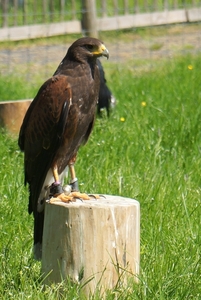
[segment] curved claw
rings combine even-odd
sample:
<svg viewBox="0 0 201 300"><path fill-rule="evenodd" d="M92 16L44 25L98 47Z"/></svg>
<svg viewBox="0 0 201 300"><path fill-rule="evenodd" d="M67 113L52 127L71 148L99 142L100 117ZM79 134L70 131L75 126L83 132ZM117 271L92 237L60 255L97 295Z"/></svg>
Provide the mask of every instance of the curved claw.
<svg viewBox="0 0 201 300"><path fill-rule="evenodd" d="M96 200L102 198L100 197L106 198L104 195L100 194L88 194L89 197L92 197L96 199Z"/></svg>
<svg viewBox="0 0 201 300"><path fill-rule="evenodd" d="M97 200L98 199L100 198L99 195L92 194L88 194L88 196L93 198Z"/></svg>

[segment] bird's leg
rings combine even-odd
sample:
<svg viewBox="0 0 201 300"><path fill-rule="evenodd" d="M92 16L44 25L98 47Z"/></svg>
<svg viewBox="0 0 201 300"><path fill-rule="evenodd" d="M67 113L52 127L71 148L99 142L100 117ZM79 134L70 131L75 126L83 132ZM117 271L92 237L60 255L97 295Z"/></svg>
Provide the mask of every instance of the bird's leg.
<svg viewBox="0 0 201 300"><path fill-rule="evenodd" d="M59 178L57 165L54 165L52 171L53 171L53 175L55 180L55 184L60 184Z"/></svg>
<svg viewBox="0 0 201 300"><path fill-rule="evenodd" d="M96 199L98 199L100 198L99 195L89 195L85 193L80 193L79 190L78 183L78 179L76 177L74 165L76 160L76 154L70 161L68 167L69 165L69 169L71 178L70 184L72 188L72 190L71 194L74 198L78 198L84 200L89 200L91 196L92 197Z"/></svg>
<svg viewBox="0 0 201 300"><path fill-rule="evenodd" d="M50 189L50 193L55 196L58 194L61 194L63 192L61 184L59 180L58 170L57 165L54 165L52 169L53 174L55 181L52 185Z"/></svg>
<svg viewBox="0 0 201 300"><path fill-rule="evenodd" d="M50 189L50 196L52 196L52 199L51 197L50 202L62 201L65 202L75 201L73 196L64 194L63 187L62 189L61 183L59 179L58 170L57 165L54 165L52 169L53 174L55 181L51 186Z"/></svg>
<svg viewBox="0 0 201 300"><path fill-rule="evenodd" d="M69 165L69 169L71 178L70 184L72 188L71 190L72 190L71 194L74 198L78 198L84 200L88 200L91 198L88 195L84 193L80 193L79 190L78 183L78 179L76 178L74 165L76 160L76 154L70 161L68 167Z"/></svg>
<svg viewBox="0 0 201 300"><path fill-rule="evenodd" d="M76 177L75 172L74 164L76 160L76 156L75 156L70 160L69 165L68 163L71 179L70 183L71 189L71 191L66 192L64 187L63 189L59 180L58 169L56 164L52 169L53 174L55 181L51 186L50 189L50 195L53 196L50 200L50 203L59 201L66 202L76 201L76 199L86 200L90 200L90 197L92 197L99 200L100 196L98 195L88 195L85 193L80 193L79 190L78 185L78 181Z"/></svg>
<svg viewBox="0 0 201 300"><path fill-rule="evenodd" d="M74 156L73 159L70 160L69 164L69 168L71 180L70 183L72 192L79 191L78 183L78 179L76 177L74 165L75 164L76 156Z"/></svg>
<svg viewBox="0 0 201 300"><path fill-rule="evenodd" d="M58 169L56 163L53 167L52 170L55 181L51 186L50 189L50 196L52 196L51 200L50 198L50 203L59 201L66 202L76 201L76 198L84 200L89 200L90 198L87 194L83 193L80 193L78 190L78 181L75 175L74 162L75 164L76 157L75 155L71 161L70 160L69 166L71 178L71 189L70 193L66 193L64 189L63 189L59 180Z"/></svg>

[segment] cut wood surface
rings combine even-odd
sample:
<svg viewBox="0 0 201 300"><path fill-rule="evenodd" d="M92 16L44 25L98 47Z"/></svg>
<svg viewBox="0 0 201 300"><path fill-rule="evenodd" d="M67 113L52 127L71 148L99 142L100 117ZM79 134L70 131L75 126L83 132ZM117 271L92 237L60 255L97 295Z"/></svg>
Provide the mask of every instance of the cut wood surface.
<svg viewBox="0 0 201 300"><path fill-rule="evenodd" d="M113 288L118 282L125 283L128 277L133 277L137 282L137 276L139 273L140 249L140 207L139 202L133 199L118 196L104 195L105 198L82 201L78 200L74 202L66 204L62 202L46 203L42 256L42 271L47 285L53 282L60 282L68 276L74 280L82 284L91 279L85 288L87 293L94 292L97 287L104 289L102 290Z"/></svg>

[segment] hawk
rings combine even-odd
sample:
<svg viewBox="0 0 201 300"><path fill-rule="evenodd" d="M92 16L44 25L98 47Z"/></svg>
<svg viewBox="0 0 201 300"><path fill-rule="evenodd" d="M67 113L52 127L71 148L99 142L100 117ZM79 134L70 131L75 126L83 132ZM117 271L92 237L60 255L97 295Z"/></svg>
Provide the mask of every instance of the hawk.
<svg viewBox="0 0 201 300"><path fill-rule="evenodd" d="M109 117L111 108L114 108L116 104L116 100L109 88L108 89L107 83L105 77L105 73L102 65L99 59L97 59L97 64L99 69L100 75L100 86L98 103L97 108L97 112L99 116L101 116L102 110L106 108L107 114L108 118Z"/></svg>
<svg viewBox="0 0 201 300"><path fill-rule="evenodd" d="M24 167L25 185L28 184L29 188L29 201L28 210L30 214L33 213L34 219L34 257L41 260L42 252L42 243L44 216L44 206L47 199L58 197L63 201L71 201L77 197L84 199L88 199L88 195L79 193L78 182L75 173L74 165L79 147L87 142L93 128L96 113L100 84L100 75L97 63L97 58L102 56L109 57L109 53L104 44L98 39L88 37L84 37L75 41L69 48L65 56L61 62L53 76L42 85L27 111L21 126L18 142L20 148L24 153ZM70 191L63 193L63 182L67 168L69 169L71 179L70 186Z"/></svg>

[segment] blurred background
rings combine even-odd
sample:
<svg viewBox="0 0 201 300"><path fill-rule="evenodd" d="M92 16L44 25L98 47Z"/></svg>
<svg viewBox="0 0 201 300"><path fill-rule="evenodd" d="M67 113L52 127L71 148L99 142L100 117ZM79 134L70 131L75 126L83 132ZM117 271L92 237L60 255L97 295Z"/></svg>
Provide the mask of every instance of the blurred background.
<svg viewBox="0 0 201 300"><path fill-rule="evenodd" d="M5 80L5 76L18 75L30 86L41 83L52 75L65 54L70 44L76 39L85 35L97 37L104 41L110 52L110 59L108 63L102 60L109 85L111 84L110 71L127 67L133 69L136 73L157 67L158 62L189 53L195 54L201 51L201 0L195 0L96 0L67 0L0 0L0 70L1 80ZM0 94L0 100L10 100L32 98L34 93L25 91L24 95L17 93Z"/></svg>

